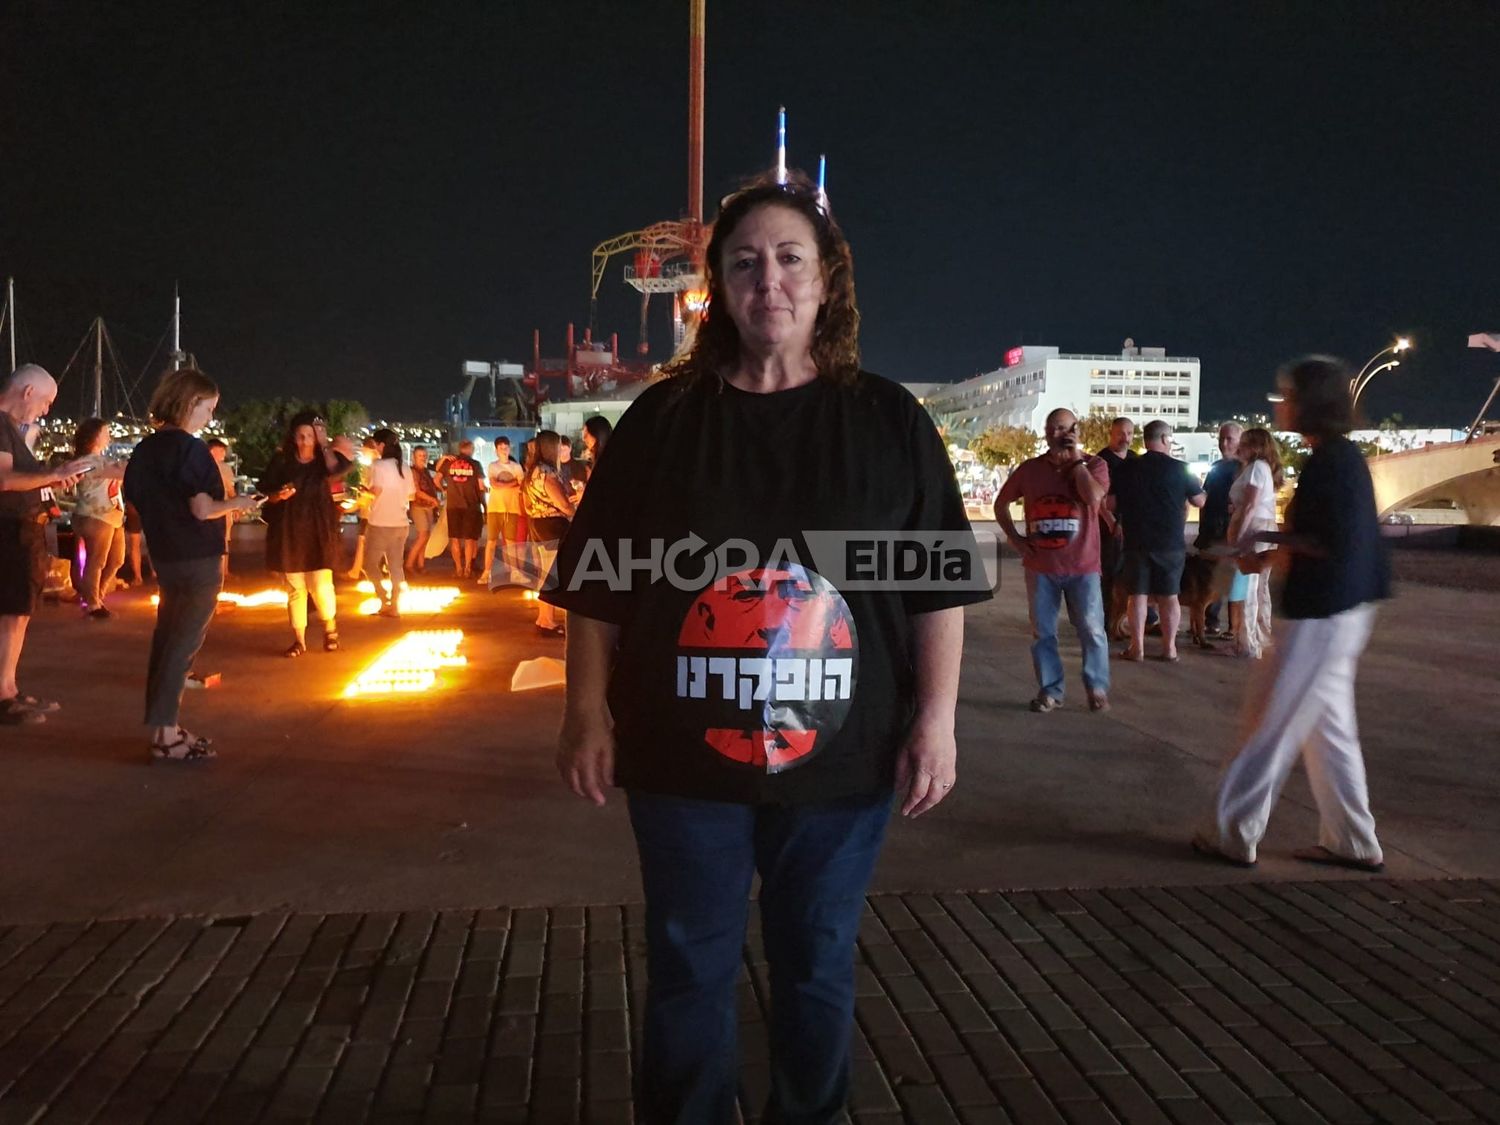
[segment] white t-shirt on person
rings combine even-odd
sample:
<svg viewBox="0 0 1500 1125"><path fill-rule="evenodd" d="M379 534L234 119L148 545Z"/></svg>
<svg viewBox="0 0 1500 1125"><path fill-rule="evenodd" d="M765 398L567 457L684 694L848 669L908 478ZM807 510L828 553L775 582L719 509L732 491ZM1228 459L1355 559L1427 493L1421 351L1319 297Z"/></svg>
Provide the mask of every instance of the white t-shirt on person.
<svg viewBox="0 0 1500 1125"><path fill-rule="evenodd" d="M374 498L368 513L369 525L375 527L406 527L408 523L407 510L416 488L414 475L410 469L399 467L393 458L381 458L371 465L368 474L368 488Z"/></svg>
<svg viewBox="0 0 1500 1125"><path fill-rule="evenodd" d="M1258 459L1249 464L1238 476L1231 487L1229 497L1233 512L1237 514L1245 507L1248 488L1253 487L1257 490L1253 508L1245 512L1240 531L1240 543L1248 547L1247 539L1258 532L1277 530L1276 491L1271 470L1265 461ZM1256 551L1270 550L1271 544L1255 544Z"/></svg>

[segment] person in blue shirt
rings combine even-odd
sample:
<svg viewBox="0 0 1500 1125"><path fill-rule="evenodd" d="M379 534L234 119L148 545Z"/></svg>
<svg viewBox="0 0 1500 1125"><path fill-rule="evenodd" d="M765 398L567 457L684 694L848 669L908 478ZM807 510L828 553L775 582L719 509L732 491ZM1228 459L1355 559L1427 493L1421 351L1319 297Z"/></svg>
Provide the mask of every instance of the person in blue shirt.
<svg viewBox="0 0 1500 1125"><path fill-rule="evenodd" d="M1267 566L1273 554L1286 560L1282 614L1267 695L1252 701L1259 713L1252 733L1226 767L1217 793L1214 828L1193 837L1195 851L1240 866L1253 866L1275 800L1300 755L1321 817L1318 843L1293 853L1300 860L1376 872L1383 870L1383 854L1375 833L1356 718L1354 688L1358 662L1373 629L1377 602L1390 596L1389 566L1381 538L1371 478L1362 454L1346 435L1355 422L1347 367L1337 359L1313 356L1289 364L1278 376L1277 428L1299 431L1312 450L1286 515L1285 531L1261 531L1253 539L1280 548L1254 556Z"/></svg>

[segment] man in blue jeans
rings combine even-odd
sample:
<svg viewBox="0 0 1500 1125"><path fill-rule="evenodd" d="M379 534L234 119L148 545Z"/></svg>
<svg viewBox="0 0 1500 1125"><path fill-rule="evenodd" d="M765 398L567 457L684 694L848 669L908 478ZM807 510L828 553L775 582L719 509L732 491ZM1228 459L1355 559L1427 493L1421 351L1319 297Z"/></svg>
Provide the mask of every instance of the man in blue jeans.
<svg viewBox="0 0 1500 1125"><path fill-rule="evenodd" d="M1091 711L1108 710L1109 658L1100 583L1099 508L1109 488L1109 470L1101 457L1087 455L1078 444L1078 420L1070 410L1056 409L1047 416L1044 431L1048 452L1022 463L1010 474L995 501L995 516L999 526L1023 560L1033 634L1032 655L1040 690L1030 705L1033 711L1046 713L1063 705L1064 673L1058 647L1057 624L1060 609L1064 602L1083 647L1083 678ZM1025 536L1019 533L1008 509L1018 500L1024 505Z"/></svg>

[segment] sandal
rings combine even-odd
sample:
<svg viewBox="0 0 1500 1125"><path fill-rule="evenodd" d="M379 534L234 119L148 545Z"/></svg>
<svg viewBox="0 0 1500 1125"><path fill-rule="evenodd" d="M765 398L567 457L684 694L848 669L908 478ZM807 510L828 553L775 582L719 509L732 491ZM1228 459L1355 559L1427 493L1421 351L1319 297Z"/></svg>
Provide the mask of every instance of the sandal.
<svg viewBox="0 0 1500 1125"><path fill-rule="evenodd" d="M1030 701L1029 707L1032 712L1041 713L1048 713L1063 706L1063 702L1044 693L1040 693Z"/></svg>
<svg viewBox="0 0 1500 1125"><path fill-rule="evenodd" d="M152 744L150 750L152 759L185 762L201 761L215 758L218 754L210 747L211 739L194 736L179 727L179 737L170 743Z"/></svg>
<svg viewBox="0 0 1500 1125"><path fill-rule="evenodd" d="M304 642L300 641L295 641L284 651L284 656L288 658L295 658L305 654L307 650Z"/></svg>
<svg viewBox="0 0 1500 1125"><path fill-rule="evenodd" d="M51 714L60 711L60 704L54 701L45 701L30 695L23 693L14 697L8 702L12 705L38 714Z"/></svg>
<svg viewBox="0 0 1500 1125"><path fill-rule="evenodd" d="M29 725L34 725L46 722L46 714L18 705L17 698L3 701L0 705L0 725L10 726Z"/></svg>
<svg viewBox="0 0 1500 1125"><path fill-rule="evenodd" d="M1256 861L1242 859L1232 856L1225 852L1215 843L1202 833L1194 834L1191 843L1192 850L1198 855L1219 861L1238 868L1247 869L1256 867Z"/></svg>
<svg viewBox="0 0 1500 1125"><path fill-rule="evenodd" d="M323 643L323 648L325 652L334 652L339 650L340 646L339 635L337 631L327 631L324 636Z"/></svg>

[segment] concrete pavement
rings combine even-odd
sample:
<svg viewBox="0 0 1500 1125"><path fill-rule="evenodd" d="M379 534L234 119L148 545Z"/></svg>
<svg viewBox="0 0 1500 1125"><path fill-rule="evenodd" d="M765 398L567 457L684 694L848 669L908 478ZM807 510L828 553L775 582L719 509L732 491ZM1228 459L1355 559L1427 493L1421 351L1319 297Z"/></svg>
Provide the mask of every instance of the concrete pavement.
<svg viewBox="0 0 1500 1125"><path fill-rule="evenodd" d="M46 725L0 733L0 1125L15 1121L627 1121L642 991L639 886L621 800L598 811L567 794L550 765L561 692L510 693L516 662L561 649L529 628L532 607L515 592L468 592L445 614L395 623L355 617L356 593L341 588L343 651L287 661L281 609L237 609L216 618L199 670L223 673L221 687L188 694L184 723L214 736L222 757L198 768L148 764L138 714L151 611L143 593L121 594L107 623L52 606L36 619L22 683L65 704ZM1312 802L1300 777L1289 785L1253 873L1198 861L1184 843L1204 811L1254 666L1184 646L1181 664L1116 664L1112 712L1089 714L1075 679L1064 711L1035 716L1020 577L1008 561L999 598L971 613L959 712L960 784L938 811L892 828L861 937L853 1117L862 1123L1500 1120L1500 785L1491 759L1500 737L1494 694L1500 592L1404 583L1382 614L1359 680L1361 722L1388 871L1383 880L1296 864L1287 854L1314 837ZM342 687L406 628L464 628L467 667L443 670L436 690L415 696L346 701ZM764 967L753 925L741 985L745 1115L754 1121L765 1093Z"/></svg>

